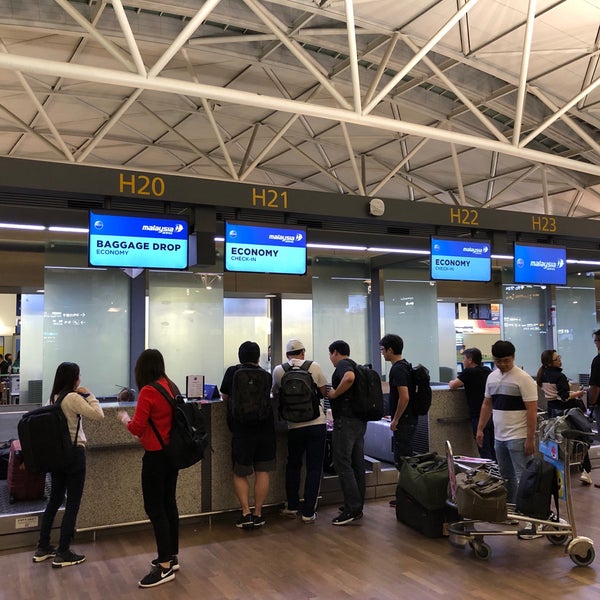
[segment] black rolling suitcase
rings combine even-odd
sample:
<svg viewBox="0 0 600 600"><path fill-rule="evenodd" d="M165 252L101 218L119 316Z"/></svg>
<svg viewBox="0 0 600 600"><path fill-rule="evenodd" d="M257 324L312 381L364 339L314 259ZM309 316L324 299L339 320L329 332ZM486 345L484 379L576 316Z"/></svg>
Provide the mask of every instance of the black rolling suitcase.
<svg viewBox="0 0 600 600"><path fill-rule="evenodd" d="M396 497L396 519L427 537L432 538L439 538L447 535L447 524L459 520L456 510L449 506L442 508L431 510L424 507L402 489L398 486Z"/></svg>

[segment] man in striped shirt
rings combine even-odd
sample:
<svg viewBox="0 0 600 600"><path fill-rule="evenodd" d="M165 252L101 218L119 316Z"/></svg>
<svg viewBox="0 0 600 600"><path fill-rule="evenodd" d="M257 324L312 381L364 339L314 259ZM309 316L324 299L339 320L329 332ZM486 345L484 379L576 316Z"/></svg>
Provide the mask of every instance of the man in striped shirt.
<svg viewBox="0 0 600 600"><path fill-rule="evenodd" d="M530 375L515 365L515 347L510 341L499 340L493 344L491 351L497 368L489 376L486 383L485 394L476 435L477 443L482 446L485 427L492 416L495 434L495 449L498 465L502 476L506 481L509 502L514 503L520 478L525 469L528 460L534 453L534 439L537 423L537 409L538 393L536 383Z"/></svg>

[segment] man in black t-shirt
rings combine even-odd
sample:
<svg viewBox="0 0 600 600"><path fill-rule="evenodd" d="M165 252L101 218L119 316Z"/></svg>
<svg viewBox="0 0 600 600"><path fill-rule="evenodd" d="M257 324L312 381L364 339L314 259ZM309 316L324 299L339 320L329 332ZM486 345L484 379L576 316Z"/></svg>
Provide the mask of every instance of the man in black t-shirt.
<svg viewBox="0 0 600 600"><path fill-rule="evenodd" d="M265 525L262 509L269 490L270 478L269 473L275 470L276 462L276 437L273 417L253 424L241 423L235 418L231 409L231 399L235 372L242 367L263 370L259 365L260 349L256 342L246 341L239 346L238 353L240 364L228 367L224 375L220 388L222 398L227 404L227 422L232 435L233 482L235 492L241 506L241 517L235 524L237 528L250 529ZM250 485L248 479L254 473L255 477L254 484L254 514L250 508ZM268 391L271 387L271 375L267 373L269 381Z"/></svg>
<svg viewBox="0 0 600 600"><path fill-rule="evenodd" d="M491 371L488 367L482 365L482 354L478 348L473 347L464 350L462 354L463 370L457 377L449 382L450 389L456 389L464 387L467 402L474 436L476 435L482 403L484 399L486 380ZM483 445L479 449L480 457L496 461L494 446L494 429L493 422L491 418L484 429Z"/></svg>
<svg viewBox="0 0 600 600"><path fill-rule="evenodd" d="M385 334L379 342L381 352L384 359L392 364L389 374L389 408L391 420L390 427L393 433L392 444L393 448L395 465L400 471L404 457L414 455L413 443L418 423L418 416L412 413L409 406L409 381L410 365L402 356L404 344L403 339L397 334Z"/></svg>
<svg viewBox="0 0 600 600"><path fill-rule="evenodd" d="M332 411L334 423L332 435L332 443L333 461L344 499L344 506L339 515L332 520L333 525L346 525L362 518L366 487L364 456L364 436L366 429L366 423L355 416L352 410L353 386L355 378L355 362L350 359L350 349L348 343L342 340L336 340L329 345L329 357L335 369L331 380L332 386L328 393L328 397Z"/></svg>

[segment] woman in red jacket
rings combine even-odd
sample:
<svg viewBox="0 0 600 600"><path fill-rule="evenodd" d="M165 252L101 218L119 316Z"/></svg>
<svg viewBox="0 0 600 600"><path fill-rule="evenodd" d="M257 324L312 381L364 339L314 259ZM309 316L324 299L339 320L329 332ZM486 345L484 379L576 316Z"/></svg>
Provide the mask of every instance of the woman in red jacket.
<svg viewBox="0 0 600 600"><path fill-rule="evenodd" d="M142 489L145 511L153 526L158 555L152 562L152 567L149 573L137 583L142 587L153 587L175 579L174 571L178 570L179 515L176 499L176 491L178 470L172 466L161 445L150 423L152 421L164 443L168 444L172 422L173 408L162 394L150 384L157 383L161 385L175 397L179 392L176 385L166 376L163 355L157 349L147 349L140 354L135 367L135 376L139 394L135 412L132 419L125 411L118 411L118 417L133 435L139 438L145 450L142 462Z"/></svg>

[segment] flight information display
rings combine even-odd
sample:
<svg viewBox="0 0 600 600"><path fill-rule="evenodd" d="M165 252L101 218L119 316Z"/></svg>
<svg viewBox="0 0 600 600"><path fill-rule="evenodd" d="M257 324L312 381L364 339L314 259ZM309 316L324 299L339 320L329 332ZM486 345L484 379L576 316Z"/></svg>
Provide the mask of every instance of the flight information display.
<svg viewBox="0 0 600 600"><path fill-rule="evenodd" d="M90 266L101 267L168 269L185 270L188 265L188 224L186 220L151 216L137 216L112 213L89 212L88 257Z"/></svg>
<svg viewBox="0 0 600 600"><path fill-rule="evenodd" d="M480 240L438 237L439 236L431 236L430 275L432 280L469 281L488 282L491 278L491 243L487 240Z"/></svg>
<svg viewBox="0 0 600 600"><path fill-rule="evenodd" d="M566 285L567 280L566 259L566 248L561 246L533 244L518 242L514 242L514 283L549 285Z"/></svg>
<svg viewBox="0 0 600 600"><path fill-rule="evenodd" d="M227 221L225 225L225 270L237 272L290 274L301 275L306 274L306 229L301 227L290 227L279 225L262 225L250 223Z"/></svg>

